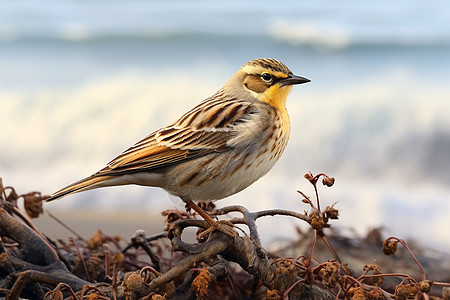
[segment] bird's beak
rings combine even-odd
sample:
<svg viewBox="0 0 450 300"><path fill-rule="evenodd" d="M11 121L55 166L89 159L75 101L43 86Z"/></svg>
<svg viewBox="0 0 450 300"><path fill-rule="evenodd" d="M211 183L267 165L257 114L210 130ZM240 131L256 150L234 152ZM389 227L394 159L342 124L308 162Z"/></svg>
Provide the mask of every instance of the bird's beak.
<svg viewBox="0 0 450 300"><path fill-rule="evenodd" d="M290 75L289 77L281 79L279 82L282 85L280 86L290 85L301 84L305 83L310 82L310 80L306 78L295 75Z"/></svg>

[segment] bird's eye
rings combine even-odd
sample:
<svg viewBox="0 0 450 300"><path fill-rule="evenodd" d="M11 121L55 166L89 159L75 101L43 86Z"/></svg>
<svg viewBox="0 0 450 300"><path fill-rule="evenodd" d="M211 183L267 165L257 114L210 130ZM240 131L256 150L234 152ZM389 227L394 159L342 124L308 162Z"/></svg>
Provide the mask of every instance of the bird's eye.
<svg viewBox="0 0 450 300"><path fill-rule="evenodd" d="M261 77L265 82L269 82L272 81L273 78L271 74L267 73L263 73L261 76Z"/></svg>

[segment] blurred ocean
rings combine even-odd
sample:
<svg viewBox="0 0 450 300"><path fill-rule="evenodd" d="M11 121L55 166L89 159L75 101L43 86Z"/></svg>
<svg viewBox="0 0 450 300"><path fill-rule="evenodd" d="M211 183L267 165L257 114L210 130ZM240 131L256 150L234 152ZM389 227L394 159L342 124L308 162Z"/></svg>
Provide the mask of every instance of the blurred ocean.
<svg viewBox="0 0 450 300"><path fill-rule="evenodd" d="M337 178L334 188L320 188L322 207L336 202L341 211L340 220L334 223L337 228L363 233L372 227L383 226L385 234L415 239L445 251L450 252L450 60L450 3L446 1L297 1L188 1L0 1L0 174L5 184L14 186L21 194L35 189L47 194L96 171L111 159L147 134L174 121L183 113L217 90L246 61L261 57L272 57L283 61L294 73L312 79L311 83L295 87L288 100L292 131L287 149L281 160L268 175L241 193L217 202L218 206L241 204L255 210L278 207L300 211L308 208L301 201L296 189L313 195L312 189L303 177L306 172L324 172ZM111 212L133 211L150 215L175 206L179 201L159 189L131 186L84 192L44 206L50 210L88 209ZM259 221L261 234L267 241L279 235L290 236L300 221L279 217Z"/></svg>

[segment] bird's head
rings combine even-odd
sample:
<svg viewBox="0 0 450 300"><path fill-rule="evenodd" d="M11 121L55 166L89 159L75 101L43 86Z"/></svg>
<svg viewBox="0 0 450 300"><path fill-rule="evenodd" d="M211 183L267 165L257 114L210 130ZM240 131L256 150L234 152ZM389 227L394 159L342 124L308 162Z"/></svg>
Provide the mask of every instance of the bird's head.
<svg viewBox="0 0 450 300"><path fill-rule="evenodd" d="M287 96L291 89L292 85L310 82L310 80L293 74L288 67L279 61L271 58L262 58L249 61L240 68L231 78L225 87L231 88L233 92L240 94L241 97L248 93L258 100L268 103L277 108L284 109Z"/></svg>

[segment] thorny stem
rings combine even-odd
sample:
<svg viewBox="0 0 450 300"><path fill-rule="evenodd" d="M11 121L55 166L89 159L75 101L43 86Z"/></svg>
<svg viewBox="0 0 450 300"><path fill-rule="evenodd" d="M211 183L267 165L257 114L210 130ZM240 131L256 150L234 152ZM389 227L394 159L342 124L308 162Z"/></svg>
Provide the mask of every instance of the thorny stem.
<svg viewBox="0 0 450 300"><path fill-rule="evenodd" d="M149 242L160 239L160 238L165 237L166 233L162 233L158 234L154 236L146 238L146 241Z"/></svg>
<svg viewBox="0 0 450 300"><path fill-rule="evenodd" d="M336 294L335 299L336 300L340 299L339 298L340 293L343 291L342 287L340 284L339 289Z"/></svg>
<svg viewBox="0 0 450 300"><path fill-rule="evenodd" d="M408 276L409 277L406 277L401 281L399 285L403 285L404 281L408 280L411 283L412 282L416 285L418 286L419 285L417 281L413 278ZM428 294L424 292L422 292L422 294L425 300L429 300Z"/></svg>
<svg viewBox="0 0 450 300"><path fill-rule="evenodd" d="M369 285L359 282L359 280L352 278L354 277L348 277L354 280L357 280L354 282L357 282L359 286L365 290L368 290L379 289L381 292L385 297L384 299L391 299L395 296L394 295L384 290L379 287ZM335 298L337 300L338 300L341 292L344 292L343 298L342 298L343 300L348 290L344 290L342 287L342 285L341 284Z"/></svg>
<svg viewBox="0 0 450 300"><path fill-rule="evenodd" d="M145 239L135 239L134 242L136 246L140 246L147 254L150 258L153 264L158 272L160 269L160 261L158 256L153 253L148 243Z"/></svg>
<svg viewBox="0 0 450 300"><path fill-rule="evenodd" d="M79 239L83 241L85 240L77 233L71 228L63 222L58 218L51 213L49 212L51 211L46 210L46 213L59 224L62 226L77 237Z"/></svg>
<svg viewBox="0 0 450 300"><path fill-rule="evenodd" d="M362 280L360 279L364 278L365 275L367 275L367 273L371 271L368 267L366 270L365 269L363 273L360 277L359 276L357 280ZM379 275L381 274L377 274L375 275Z"/></svg>
<svg viewBox="0 0 450 300"><path fill-rule="evenodd" d="M288 300L289 298L288 296L291 291L296 285L305 280L306 279L300 279L298 280L287 289L283 295L283 300Z"/></svg>
<svg viewBox="0 0 450 300"><path fill-rule="evenodd" d="M69 237L69 241L74 245L77 251L78 255L79 258L82 263L83 266L86 274L87 281L91 282L90 278L86 263L76 242L72 237Z"/></svg>
<svg viewBox="0 0 450 300"><path fill-rule="evenodd" d="M306 256L301 256L296 258L290 257L278 258L274 259L274 261L283 260L287 261L293 264L297 267L305 271L307 268L300 263L299 262L299 261L301 258L306 259Z"/></svg>
<svg viewBox="0 0 450 300"><path fill-rule="evenodd" d="M406 280L410 283L418 284L416 280L413 278L409 276L406 276L400 283L399 285L403 285L403 284Z"/></svg>
<svg viewBox="0 0 450 300"><path fill-rule="evenodd" d="M317 186L318 185L314 184L313 185L315 192L316 197L317 207L319 213L321 212L320 205L319 196ZM320 175L321 174L317 175L320 176Z"/></svg>
<svg viewBox="0 0 450 300"><path fill-rule="evenodd" d="M107 300L111 299L109 298L99 289L95 286L94 286L87 284L86 284L81 291L82 292L78 292L80 295L80 300L85 298L83 297L91 290L93 290L98 293L95 295L95 299L102 299ZM73 298L76 299L78 298Z"/></svg>
<svg viewBox="0 0 450 300"><path fill-rule="evenodd" d="M311 172L310 172L306 174L305 173L305 178L310 181L310 182L313 186L314 187L317 204L317 208L319 213L321 212L320 206L319 193L318 195L317 183L319 179L321 176L325 178L324 179L323 184L328 186L332 186L334 182L334 178L331 177L331 178L324 173L317 174L316 176L313 176ZM324 181L327 180L327 182Z"/></svg>
<svg viewBox="0 0 450 300"><path fill-rule="evenodd" d="M341 285L344 289L343 288L344 293L344 297L342 298L345 298L345 296L350 288L354 285L352 284L356 284L362 288L364 287L362 283L356 279L351 276L345 275L342 276L342 281L344 284L341 283ZM345 282L348 280L353 281L353 283L352 283L346 287Z"/></svg>
<svg viewBox="0 0 450 300"><path fill-rule="evenodd" d="M375 274L371 275L365 274L362 275L357 279L358 281L365 278L370 278L387 277L404 277L403 281L404 280L409 280L415 283L417 283L417 281L413 278L405 274L399 273L389 273L385 274Z"/></svg>
<svg viewBox="0 0 450 300"><path fill-rule="evenodd" d="M155 278L161 275L157 270L150 266L144 266L139 272L139 277L140 275L143 279L143 283L147 286L149 286L149 283L147 283L146 274L148 272L149 272L155 275Z"/></svg>
<svg viewBox="0 0 450 300"><path fill-rule="evenodd" d="M116 300L117 298L117 282L118 264L116 263L114 263L113 268L112 286L113 288L113 299Z"/></svg>
<svg viewBox="0 0 450 300"><path fill-rule="evenodd" d="M324 235L319 235L323 241L326 245L329 250L336 260L341 264L341 261L339 257L336 252L335 252L333 248Z"/></svg>
<svg viewBox="0 0 450 300"><path fill-rule="evenodd" d="M146 241L147 243L152 241L157 240L166 236L167 233L161 233L154 236L146 238ZM129 243L126 247L121 250L121 253L124 254L131 248L136 247L136 244L134 243Z"/></svg>
<svg viewBox="0 0 450 300"><path fill-rule="evenodd" d="M320 214L321 210L320 209L320 204L318 191L317 186L317 182L321 176L328 177L327 175L323 173L317 174L317 175L313 177L311 173L305 175L305 176L310 182L313 186L315 191L316 200L317 204L317 208ZM306 176L309 175L308 177Z"/></svg>
<svg viewBox="0 0 450 300"><path fill-rule="evenodd" d="M437 282L433 281L433 285L448 286L450 287L450 283L441 282Z"/></svg>
<svg viewBox="0 0 450 300"><path fill-rule="evenodd" d="M106 244L103 244L104 251L105 257L105 275L109 277L110 275L110 253L108 244L104 243Z"/></svg>
<svg viewBox="0 0 450 300"><path fill-rule="evenodd" d="M392 239L396 240L402 244L405 249L406 249L420 269L422 281L426 280L425 272L424 271L420 263L412 252L409 248L404 240L396 237L390 237L385 240L388 240Z"/></svg>
<svg viewBox="0 0 450 300"><path fill-rule="evenodd" d="M60 291L62 287L63 288L67 289L70 293L72 295L73 299L77 299L77 297L76 295L70 286L62 282L58 284L54 290L50 291L45 294L43 299L45 300L49 295L50 299L55 299L51 296L50 296L53 292Z"/></svg>
<svg viewBox="0 0 450 300"><path fill-rule="evenodd" d="M52 285L56 285L56 280L60 281L60 278L56 278L44 272L39 271L35 270L27 270L18 274L17 278L9 292L8 299L19 299L21 293L24 288L31 283L35 283L39 282Z"/></svg>
<svg viewBox="0 0 450 300"><path fill-rule="evenodd" d="M310 269L312 263L312 259L315 246L317 239L317 230L314 230L313 234L313 238L310 253L308 259L307 269Z"/></svg>
<svg viewBox="0 0 450 300"><path fill-rule="evenodd" d="M47 246L49 250L52 254L54 256L55 260L59 260L58 254L57 254L55 250L50 244L47 240L34 225L29 218L20 211L17 207L6 201L7 200L6 189L10 189L14 192L14 188L9 186L5 187L3 186L3 182L1 176L0 179L0 190L2 194L0 197L0 201L6 205L2 205L4 208L13 213L21 219L26 225L33 230L36 234ZM22 197L23 195L19 196Z"/></svg>
<svg viewBox="0 0 450 300"><path fill-rule="evenodd" d="M250 236L254 244L260 249L258 253L264 256L262 249L263 249L258 233L257 228L255 223L257 219L265 216L269 216L282 215L291 216L305 221L309 223L310 221L309 217L303 214L298 213L287 210L277 209L266 210L255 212L251 212L246 208L242 206L238 205L233 205L218 209L214 213L215 216L219 215L223 215L232 212L239 212L244 216L241 218L234 218L227 220L234 224L246 224L248 227L250 232Z"/></svg>
<svg viewBox="0 0 450 300"><path fill-rule="evenodd" d="M40 238L47 246L49 250L52 254L54 256L55 260L59 260L58 254L48 241L42 234L37 227L33 224L29 218L20 211L17 207L13 206L12 209L14 213L15 214L21 219L25 222L25 224L33 230L36 234L36 236Z"/></svg>
<svg viewBox="0 0 450 300"><path fill-rule="evenodd" d="M306 221L310 219L305 215L300 213L287 210L279 209L273 209L254 212L249 212L245 207L238 205L232 205L230 206L224 207L216 210L212 215L223 215L228 213L238 211L236 212L241 212L244 216L248 216L252 219L255 220L262 217L267 216L283 215L290 216ZM237 224L245 224L246 220L241 218L235 218L228 220L232 223Z"/></svg>

